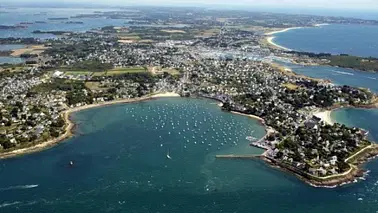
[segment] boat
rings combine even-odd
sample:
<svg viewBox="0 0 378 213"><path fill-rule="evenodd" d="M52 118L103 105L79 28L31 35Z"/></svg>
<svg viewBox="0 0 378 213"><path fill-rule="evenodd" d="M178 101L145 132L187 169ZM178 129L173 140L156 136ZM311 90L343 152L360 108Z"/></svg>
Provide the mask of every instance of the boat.
<svg viewBox="0 0 378 213"><path fill-rule="evenodd" d="M69 163L70 166L73 166L74 164L73 160L72 162L71 160Z"/></svg>
<svg viewBox="0 0 378 213"><path fill-rule="evenodd" d="M169 156L169 151L168 151L166 156L168 160L169 159L172 159L170 155Z"/></svg>
<svg viewBox="0 0 378 213"><path fill-rule="evenodd" d="M247 136L246 139L252 142L257 140L258 139L252 136Z"/></svg>

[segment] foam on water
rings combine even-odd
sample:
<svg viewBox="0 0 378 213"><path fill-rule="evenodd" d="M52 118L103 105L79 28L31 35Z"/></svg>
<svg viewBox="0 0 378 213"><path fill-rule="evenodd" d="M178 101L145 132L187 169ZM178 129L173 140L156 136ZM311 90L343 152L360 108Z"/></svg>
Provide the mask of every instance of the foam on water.
<svg viewBox="0 0 378 213"><path fill-rule="evenodd" d="M21 203L22 202L15 201L17 202L11 202L9 203L7 202L0 204L0 208L1 208L17 205Z"/></svg>
<svg viewBox="0 0 378 213"><path fill-rule="evenodd" d="M19 189L29 189L38 187L40 185L34 184L32 185L26 185L12 186L4 188L0 188L0 191L14 190Z"/></svg>
<svg viewBox="0 0 378 213"><path fill-rule="evenodd" d="M352 73L340 71L332 71L335 73L346 75L354 76L354 74Z"/></svg>

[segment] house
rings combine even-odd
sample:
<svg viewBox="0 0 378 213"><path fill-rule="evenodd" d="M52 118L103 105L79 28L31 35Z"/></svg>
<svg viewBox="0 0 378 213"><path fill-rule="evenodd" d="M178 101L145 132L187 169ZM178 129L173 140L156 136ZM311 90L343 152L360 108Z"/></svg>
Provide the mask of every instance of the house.
<svg viewBox="0 0 378 213"><path fill-rule="evenodd" d="M52 77L55 78L59 78L63 76L64 72L57 70L53 73Z"/></svg>

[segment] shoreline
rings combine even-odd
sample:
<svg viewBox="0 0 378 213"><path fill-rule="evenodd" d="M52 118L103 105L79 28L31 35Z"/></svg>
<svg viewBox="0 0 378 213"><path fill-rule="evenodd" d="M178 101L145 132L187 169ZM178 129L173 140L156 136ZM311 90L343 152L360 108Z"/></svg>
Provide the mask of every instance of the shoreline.
<svg viewBox="0 0 378 213"><path fill-rule="evenodd" d="M234 111L230 111L230 113L238 115L246 116L257 120L263 123L264 125L265 126L264 122L265 123L264 119L258 116L249 114L246 114Z"/></svg>
<svg viewBox="0 0 378 213"><path fill-rule="evenodd" d="M329 125L332 125L336 123L332 117L331 115L333 110L322 110L318 111L314 113L313 112L313 116L315 116L319 118L325 123Z"/></svg>
<svg viewBox="0 0 378 213"><path fill-rule="evenodd" d="M73 130L76 124L71 120L71 116L73 113L89 109L108 106L112 105L132 103L136 103L144 101L152 100L165 97L180 97L180 94L168 92L166 93L151 94L143 97L127 99L122 99L106 102L92 104L71 108L70 108L60 113L63 118L65 123L64 133L56 138L52 138L46 141L38 143L29 147L18 149L13 150L8 152L0 153L0 160L9 158L16 157L41 151L52 147L67 139L68 139L75 135L73 132Z"/></svg>
<svg viewBox="0 0 378 213"><path fill-rule="evenodd" d="M345 160L349 165L351 169L340 174L330 175L322 177L318 177L301 171L295 168L270 158L262 155L261 159L273 168L278 169L289 174L297 177L297 178L313 187L320 188L334 188L348 184L354 183L358 181L358 179L364 176L365 171L362 167L364 164L375 158L378 154L378 144L371 144L349 157ZM350 163L350 159L353 159Z"/></svg>
<svg viewBox="0 0 378 213"><path fill-rule="evenodd" d="M293 49L288 48L278 44L274 42L274 40L276 37L274 35L286 32L293 30L307 28L309 27L288 27L290 28L280 29L282 30L277 30L270 32L265 33L264 35L269 37L266 37L266 40L268 43L269 44L276 48L286 51L293 51ZM315 24L311 27L320 27L329 25L331 24L325 23L321 23L319 24Z"/></svg>
<svg viewBox="0 0 378 213"><path fill-rule="evenodd" d="M275 47L276 48L281 49L285 51L292 51L292 49L287 48L283 46L279 45L273 41L275 40L274 39L277 37L271 36L266 38L268 39L267 40L268 44L269 44Z"/></svg>
<svg viewBox="0 0 378 213"><path fill-rule="evenodd" d="M266 40L268 43L269 44L276 48L281 49L285 51L292 51L292 49L282 46L274 42L274 40L276 37L274 35L281 33L287 32L291 30L297 29L301 29L304 27L289 27L291 28L287 28L270 32L264 34L265 36L269 36L266 39Z"/></svg>
<svg viewBox="0 0 378 213"><path fill-rule="evenodd" d="M285 32L296 29L301 29L305 27L291 27L283 29L270 32L264 34L264 35L268 35L268 36L276 34Z"/></svg>
<svg viewBox="0 0 378 213"><path fill-rule="evenodd" d="M362 166L369 161L377 157L378 155L378 144L372 144L365 147L348 157L345 161L350 167L350 169L340 174L330 175L322 177L314 176L308 173L299 170L291 166L271 158L266 155L266 152L270 149L261 144L260 146L261 141L265 139L269 134L276 132L268 126L265 125L264 120L260 117L233 111L229 111L233 114L245 116L258 120L265 128L266 134L256 142L250 143L250 145L265 150L267 150L258 157L271 167L295 176L300 180L313 187L320 188L334 188L348 184L355 183L359 179L364 177L365 171ZM327 124L332 125L338 121L332 120L331 114L333 110L342 108L346 106L334 106L330 109L319 109L312 115L319 117ZM232 159L236 158L237 159L256 158L256 156L249 156L245 157L236 155L231 155L226 158ZM368 107L376 106L377 102Z"/></svg>

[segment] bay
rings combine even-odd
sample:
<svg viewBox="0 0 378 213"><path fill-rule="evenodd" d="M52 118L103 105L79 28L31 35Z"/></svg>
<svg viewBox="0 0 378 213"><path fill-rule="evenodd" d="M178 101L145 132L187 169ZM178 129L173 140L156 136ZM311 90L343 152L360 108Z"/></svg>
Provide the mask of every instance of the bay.
<svg viewBox="0 0 378 213"><path fill-rule="evenodd" d="M375 212L377 208L377 191L378 171L371 171L372 175L365 181L335 189L322 189L309 186L290 175L269 167L261 161L247 160L215 160L215 154L244 154L261 153L261 150L249 146L245 136L262 137L265 129L255 120L246 117L223 112L212 100L177 98L164 98L151 101L92 109L76 113L73 118L78 125L75 137L51 149L21 157L0 161L0 211L5 213L12 212L27 212L31 213L56 212L178 212L303 212L315 213L320 212ZM69 161L75 162L73 168L68 165ZM375 161L367 167L378 166ZM168 150L171 159L166 158Z"/></svg>
<svg viewBox="0 0 378 213"><path fill-rule="evenodd" d="M288 32L274 34L274 42L284 47L298 51L302 51L320 53L345 54L366 57L378 57L378 40L377 42L378 34L378 26L370 25L357 25L349 24L351 25L333 24L319 27L312 27L289 30Z"/></svg>

